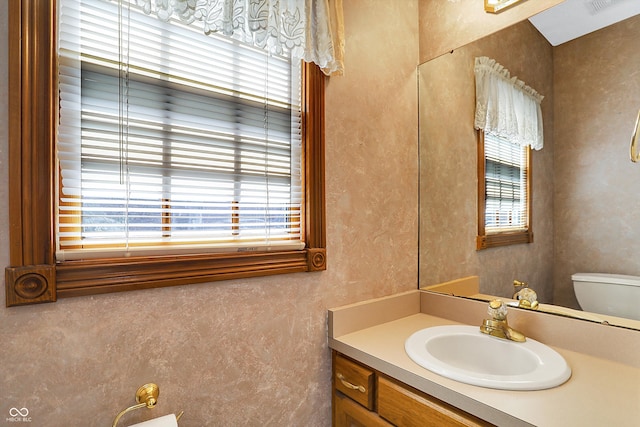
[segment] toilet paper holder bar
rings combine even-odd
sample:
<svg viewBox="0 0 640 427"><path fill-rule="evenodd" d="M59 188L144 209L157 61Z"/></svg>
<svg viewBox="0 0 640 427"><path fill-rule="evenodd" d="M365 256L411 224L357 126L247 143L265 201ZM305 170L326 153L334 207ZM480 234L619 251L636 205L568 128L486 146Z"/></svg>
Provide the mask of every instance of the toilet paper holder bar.
<svg viewBox="0 0 640 427"><path fill-rule="evenodd" d="M148 383L138 388L135 397L137 404L129 407L121 411L115 418L111 427L116 427L121 417L127 413L140 408L146 407L151 409L156 405L159 394L159 387L153 383ZM180 418L183 415L184 411L182 411L175 417L178 422Z"/></svg>

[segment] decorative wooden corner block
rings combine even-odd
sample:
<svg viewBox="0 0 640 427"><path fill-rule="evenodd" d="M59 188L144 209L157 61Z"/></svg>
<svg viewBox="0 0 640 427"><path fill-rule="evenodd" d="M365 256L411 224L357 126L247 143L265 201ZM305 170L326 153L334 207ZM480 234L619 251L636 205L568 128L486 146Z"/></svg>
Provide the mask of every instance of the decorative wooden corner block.
<svg viewBox="0 0 640 427"><path fill-rule="evenodd" d="M308 271L319 271L326 270L326 248L308 248L307 261Z"/></svg>
<svg viewBox="0 0 640 427"><path fill-rule="evenodd" d="M56 302L55 266L49 265L37 265L33 266L9 267L5 268L6 303L6 307L29 304L51 302Z"/></svg>

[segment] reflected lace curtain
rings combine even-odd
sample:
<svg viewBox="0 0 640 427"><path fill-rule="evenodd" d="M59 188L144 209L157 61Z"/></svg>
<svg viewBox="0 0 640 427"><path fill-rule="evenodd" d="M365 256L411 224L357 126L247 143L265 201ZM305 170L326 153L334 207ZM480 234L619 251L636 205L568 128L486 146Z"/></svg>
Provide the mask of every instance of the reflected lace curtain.
<svg viewBox="0 0 640 427"><path fill-rule="evenodd" d="M511 77L509 71L494 60L487 57L477 57L475 61L476 103L475 128L484 130L488 134L506 138L523 146L530 145L532 149L540 150L543 146L543 126L541 104L543 97L516 77Z"/></svg>
<svg viewBox="0 0 640 427"><path fill-rule="evenodd" d="M315 63L328 75L343 73L344 33L342 7L342 0L135 0L136 4L142 8L146 14L152 14L165 21L176 18L186 24L198 22L206 34L219 32L236 39L270 51L275 54L290 53L293 58Z"/></svg>

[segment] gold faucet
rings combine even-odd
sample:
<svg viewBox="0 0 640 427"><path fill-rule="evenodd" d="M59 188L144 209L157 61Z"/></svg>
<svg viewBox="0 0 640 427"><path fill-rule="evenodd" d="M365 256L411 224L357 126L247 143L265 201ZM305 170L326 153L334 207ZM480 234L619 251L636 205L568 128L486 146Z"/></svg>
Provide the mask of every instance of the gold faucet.
<svg viewBox="0 0 640 427"><path fill-rule="evenodd" d="M516 290L513 296L513 299L518 300L518 306L522 308L533 309L537 309L539 305L537 298L537 293L533 289L529 288L527 283L519 280L514 280L513 285Z"/></svg>
<svg viewBox="0 0 640 427"><path fill-rule="evenodd" d="M480 332L500 338L518 342L525 342L526 338L524 334L510 327L507 322L507 308L503 301L497 299L490 301L488 309L488 313L491 317L491 319L484 319L483 323L480 327Z"/></svg>

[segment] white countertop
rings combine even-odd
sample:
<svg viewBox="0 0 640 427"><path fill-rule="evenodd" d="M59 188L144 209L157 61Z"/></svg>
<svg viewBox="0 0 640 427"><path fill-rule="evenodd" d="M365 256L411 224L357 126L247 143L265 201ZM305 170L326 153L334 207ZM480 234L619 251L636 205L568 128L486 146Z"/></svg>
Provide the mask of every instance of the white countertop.
<svg viewBox="0 0 640 427"><path fill-rule="evenodd" d="M565 358L572 370L572 377L565 383L555 388L537 391L515 391L497 390L469 385L445 378L419 366L408 357L404 349L404 342L414 332L432 326L462 323L455 320L427 314L423 296L406 293L397 298L380 299L330 311L330 347L400 381L497 425L576 426L637 426L640 418L640 367L563 347L549 345ZM457 300L466 306L477 303L440 295L433 295L428 297L442 312L442 304L454 304L444 311L451 312L457 310ZM622 351L637 351L637 335L632 335L634 342ZM595 346L608 344L599 340ZM640 335L639 331L629 331L630 334ZM545 317L541 322L553 322ZM555 336L554 343L563 338ZM545 339L534 338L544 343Z"/></svg>

